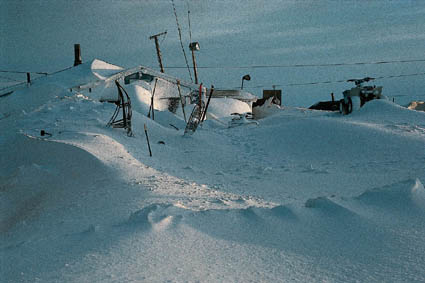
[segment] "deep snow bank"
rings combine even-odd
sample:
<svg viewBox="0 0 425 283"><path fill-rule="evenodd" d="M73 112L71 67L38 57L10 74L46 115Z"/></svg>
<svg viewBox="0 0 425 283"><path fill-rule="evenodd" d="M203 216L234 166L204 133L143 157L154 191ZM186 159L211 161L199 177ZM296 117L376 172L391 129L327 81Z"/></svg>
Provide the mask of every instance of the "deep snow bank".
<svg viewBox="0 0 425 283"><path fill-rule="evenodd" d="M421 281L425 277L423 233L424 209L424 134L421 130L425 124L424 115L384 101L370 102L357 112L347 116L287 107L260 121L258 126L247 125L231 128L220 122L206 121L193 136L183 136L184 121L181 115L159 110L155 112L155 121L146 117L147 103L145 88L126 86L134 102L133 123L134 137L128 137L122 129L107 128L106 124L116 107L112 103L99 103L97 90L83 93L49 91L48 82L28 88L28 95L39 96L40 100L26 100L15 94L7 98L16 111L0 121L1 129L9 129L0 138L0 172L1 236L0 255L5 263L0 266L7 282L107 281L186 281L190 279L202 281ZM146 123L154 156L149 157L144 132ZM232 111L233 103L227 103L227 108L214 103L215 113ZM53 135L40 137L42 128Z"/></svg>

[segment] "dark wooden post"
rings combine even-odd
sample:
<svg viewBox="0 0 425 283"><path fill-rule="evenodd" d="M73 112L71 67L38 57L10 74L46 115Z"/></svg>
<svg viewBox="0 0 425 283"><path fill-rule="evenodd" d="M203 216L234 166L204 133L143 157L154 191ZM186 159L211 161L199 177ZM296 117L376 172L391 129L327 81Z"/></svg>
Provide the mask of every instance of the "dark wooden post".
<svg viewBox="0 0 425 283"><path fill-rule="evenodd" d="M192 50L192 55L193 65L195 80L195 84L198 84L198 81L197 66L195 57L194 50Z"/></svg>
<svg viewBox="0 0 425 283"><path fill-rule="evenodd" d="M335 101L334 97L334 93L331 93L332 101L333 103Z"/></svg>
<svg viewBox="0 0 425 283"><path fill-rule="evenodd" d="M151 149L148 135L147 131L147 127L145 123L144 125L144 129L147 142L149 153L150 157L152 157L152 153Z"/></svg>
<svg viewBox="0 0 425 283"><path fill-rule="evenodd" d="M202 94L203 86L201 82L199 89L199 106L201 110L202 108Z"/></svg>
<svg viewBox="0 0 425 283"><path fill-rule="evenodd" d="M158 38L159 36L167 34L167 32L163 32L158 34L150 36L149 39L154 39L156 48L157 55L160 67L161 72L164 73L163 63L162 62L162 58L160 50Z"/></svg>
<svg viewBox="0 0 425 283"><path fill-rule="evenodd" d="M81 51L80 44L74 44L74 53L75 57L74 62L74 66L76 66L82 64Z"/></svg>
<svg viewBox="0 0 425 283"><path fill-rule="evenodd" d="M195 78L195 84L198 84L198 79L197 66L195 58L195 56L194 52L200 50L199 43L197 42L191 42L189 45L189 49L191 50L192 54L193 66Z"/></svg>
<svg viewBox="0 0 425 283"><path fill-rule="evenodd" d="M154 87L151 98L151 104L149 110L149 112L147 116L149 119L151 116L151 112L152 114L152 120L154 120L154 97L156 89L158 79L156 78L155 82Z"/></svg>
<svg viewBox="0 0 425 283"><path fill-rule="evenodd" d="M31 84L31 80L30 73L28 72L26 73L27 77L27 83L30 84Z"/></svg>
<svg viewBox="0 0 425 283"><path fill-rule="evenodd" d="M214 86L212 85L211 84L211 88L209 96L207 102L204 112L201 119L201 123L205 120L206 116L206 115L210 101L214 90Z"/></svg>
<svg viewBox="0 0 425 283"><path fill-rule="evenodd" d="M185 123L187 123L187 121L185 111L185 101L183 99L181 92L180 82L181 81L177 80L177 86L180 98L181 103L182 105L182 109L184 117Z"/></svg>

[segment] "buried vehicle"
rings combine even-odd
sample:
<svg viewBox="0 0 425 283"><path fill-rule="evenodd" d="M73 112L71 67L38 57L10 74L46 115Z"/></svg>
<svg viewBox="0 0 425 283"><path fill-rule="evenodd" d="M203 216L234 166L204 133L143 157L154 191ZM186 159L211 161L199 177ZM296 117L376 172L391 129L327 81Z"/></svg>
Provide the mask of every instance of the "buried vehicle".
<svg viewBox="0 0 425 283"><path fill-rule="evenodd" d="M370 77L368 77L361 79L351 79L346 82L354 82L356 86L349 90L345 90L343 93L344 98L339 101L339 112L345 115L349 114L354 111L359 110L361 106L362 106L367 102L374 99L380 99L386 97L382 95L382 86L364 86L363 83L368 82L375 79Z"/></svg>

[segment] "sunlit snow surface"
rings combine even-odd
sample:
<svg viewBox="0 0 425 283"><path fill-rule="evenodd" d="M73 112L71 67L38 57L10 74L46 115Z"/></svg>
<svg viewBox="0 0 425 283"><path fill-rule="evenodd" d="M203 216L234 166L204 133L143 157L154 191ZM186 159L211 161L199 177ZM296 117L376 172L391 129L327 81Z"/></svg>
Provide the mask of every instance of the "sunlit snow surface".
<svg viewBox="0 0 425 283"><path fill-rule="evenodd" d="M110 65L86 59L87 64L34 82L33 86L21 88L11 95L0 98L0 278L2 282L277 282L425 282L425 149L425 113L408 109L384 100L371 101L358 111L347 116L286 106L256 123L227 129L227 113L244 109L238 101L213 100L209 119L191 136L183 136L185 123L180 109L176 115L157 109L154 122L146 117L149 107L148 92L140 85L125 85L133 101L133 137L128 137L124 130L105 127L116 105L98 102L101 95L115 91L112 85L101 85L92 91L70 92L71 87L105 78L120 69ZM249 1L244 5L223 1L189 2L193 18L193 36L203 44L198 59L207 65L234 63L241 64L353 61L421 56L424 5L420 1L352 2L305 1L301 2ZM152 42L146 37L167 28L170 34L162 44L169 63L181 64L177 38L171 32L175 27L171 3L166 1L0 1L2 44L0 59L5 68L47 68L52 71L72 64L72 44L81 39L87 57L98 57L119 65L156 64ZM320 70L278 70L244 84L272 83L286 77L296 80L330 78ZM345 29L353 31L361 26L378 38L374 44L360 44L344 49L323 44L324 37L331 44L353 38ZM423 78L380 81L393 96L405 94L406 89L420 96ZM421 64L393 67L356 67L351 74L334 68L335 77L374 75L373 71L414 72ZM310 39L308 46L291 51L296 41L273 43L267 47L258 40L268 36L273 37ZM294 89L293 96L306 105L317 98L316 93L332 91L326 88ZM211 72L211 83L239 83L246 70L242 70L232 80L231 73ZM146 123L154 157L149 157L144 130ZM330 52L314 56L314 42ZM183 22L186 3L176 1ZM56 42L48 53L44 51L51 41ZM51 133L52 137L40 135L41 130ZM214 28L210 20L220 17ZM131 23L121 28L123 18ZM172 72L186 76L183 69ZM207 78L210 71L202 70L202 75ZM354 36L366 39L365 32ZM21 46L34 48L31 53ZM377 26L370 17L373 12Z"/></svg>

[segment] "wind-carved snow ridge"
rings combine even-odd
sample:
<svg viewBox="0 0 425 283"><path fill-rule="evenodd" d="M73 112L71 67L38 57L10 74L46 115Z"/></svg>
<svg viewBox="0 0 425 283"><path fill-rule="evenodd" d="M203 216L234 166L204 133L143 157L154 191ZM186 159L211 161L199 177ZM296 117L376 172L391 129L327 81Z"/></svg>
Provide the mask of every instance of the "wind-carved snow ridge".
<svg viewBox="0 0 425 283"><path fill-rule="evenodd" d="M420 181L416 179L373 190L369 190L357 197L350 198L326 197L320 197L309 199L303 205L295 203L286 205L262 206L258 205L250 206L210 206L197 209L179 204L154 203L132 213L129 217L127 225L158 231L177 225L182 222L186 224L191 223L196 219L213 217L217 219L217 225L222 224L222 230L231 225L251 227L268 225L272 222L277 221L289 229L299 229L304 225L314 225L317 233L326 233L330 228L344 234L355 228L362 234L362 230L370 225L370 216L365 215L364 209L369 210L379 207L385 211L396 209L410 212L413 205L422 210L425 206L425 192L424 187ZM414 214L410 220L414 222L420 221L421 217Z"/></svg>
<svg viewBox="0 0 425 283"><path fill-rule="evenodd" d="M251 206L266 207L272 207L276 205L252 196L244 196L228 193L213 189L206 185L186 181L157 170L142 163L130 154L126 148L120 143L105 135L91 133L77 132L62 135L66 139L58 142L62 142L74 145L87 151L95 156L109 166L116 169L118 173L128 180L131 186L146 189L151 193L153 199L162 199L166 196L175 205L186 209L197 210L235 208L243 208Z"/></svg>
<svg viewBox="0 0 425 283"><path fill-rule="evenodd" d="M423 185L419 179L412 179L399 183L387 186L366 191L357 198L357 200L365 204L375 206L394 211L397 210L406 212L415 209L425 209L425 190Z"/></svg>
<svg viewBox="0 0 425 283"><path fill-rule="evenodd" d="M317 197L319 198L309 199L305 202L305 207L313 209L327 215L340 217L340 216L344 215L349 216L347 215L351 215L355 214L345 207L339 204L327 197Z"/></svg>

